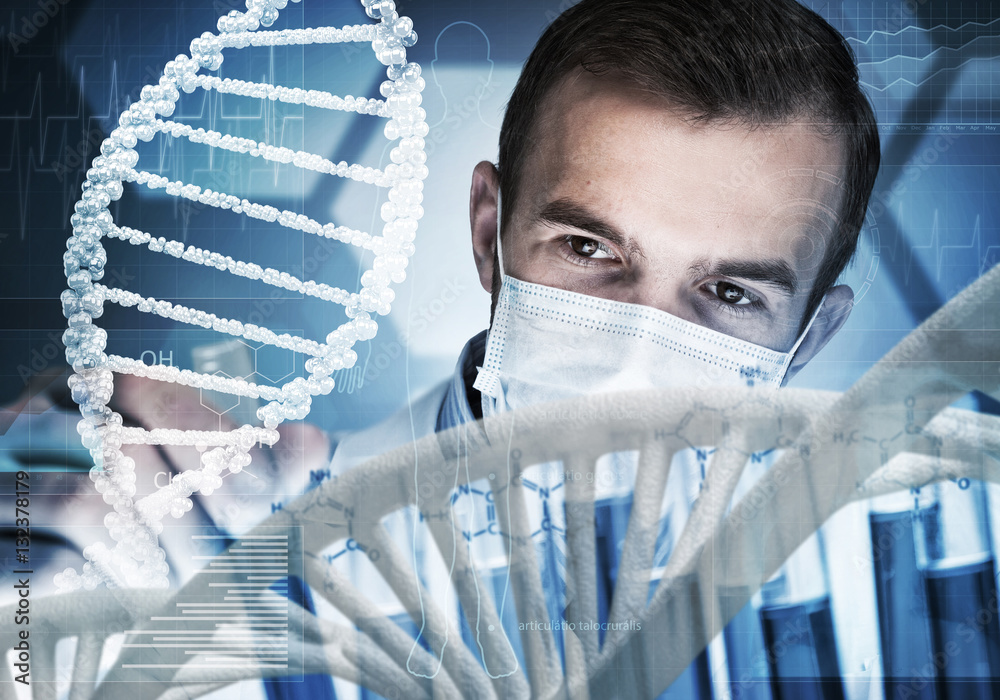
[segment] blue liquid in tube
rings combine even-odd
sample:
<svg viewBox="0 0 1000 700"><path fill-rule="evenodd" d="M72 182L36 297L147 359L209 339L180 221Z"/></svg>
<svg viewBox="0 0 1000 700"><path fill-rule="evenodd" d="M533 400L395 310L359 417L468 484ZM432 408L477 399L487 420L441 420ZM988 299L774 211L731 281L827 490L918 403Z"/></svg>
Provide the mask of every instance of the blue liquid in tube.
<svg viewBox="0 0 1000 700"><path fill-rule="evenodd" d="M760 611L760 618L771 677L771 689L774 700L844 700L844 696L836 647L829 596L796 604L764 606Z"/></svg>
<svg viewBox="0 0 1000 700"><path fill-rule="evenodd" d="M884 693L887 699L908 698L915 700L935 700L935 686L927 678L933 678L933 668L925 668L932 659L931 634L923 576L918 568L914 540L914 511L908 510L901 512L871 512L869 518L872 540L877 610L880 634ZM939 508L939 504L933 504L930 509Z"/></svg>
<svg viewBox="0 0 1000 700"><path fill-rule="evenodd" d="M747 598L747 590L737 587L717 590L721 614L730 621L723 630L731 697L756 700L844 700L845 694L839 663L832 614L822 531L816 531L746 604L736 610L738 602ZM739 503L768 469L771 459L755 459L747 465L733 494L733 503Z"/></svg>
<svg viewBox="0 0 1000 700"><path fill-rule="evenodd" d="M632 503L632 495L603 499L595 502L595 539L598 615L602 623L607 621L614 589L617 580L618 568L622 553L621 548L625 539ZM602 645L607 632L598 630L599 642Z"/></svg>
<svg viewBox="0 0 1000 700"><path fill-rule="evenodd" d="M936 687L939 698L946 700L991 700L1000 697L1000 629L997 618L997 595L993 558L988 557L983 560L926 569L924 573L937 677Z"/></svg>
<svg viewBox="0 0 1000 700"><path fill-rule="evenodd" d="M599 622L607 623L632 504L632 495L623 495L595 501L595 536ZM685 671L659 696L657 700L709 700L713 697L707 650L702 652ZM651 581L649 597L655 592L658 581ZM599 638L603 644L605 632L599 630Z"/></svg>
<svg viewBox="0 0 1000 700"><path fill-rule="evenodd" d="M566 605L565 600L565 552L558 542L563 536L555 531L555 526L551 523L548 502L543 503L542 531L535 540L535 556L541 572L541 578L549 620L561 622ZM565 667L564 631L555 628L552 632L563 670Z"/></svg>
<svg viewBox="0 0 1000 700"><path fill-rule="evenodd" d="M922 675L933 679L937 700L972 700L1000 698L1000 635L997 617L997 594L986 490L981 481L960 480L956 482L939 481L929 488L911 492L916 504L930 496L931 504L913 510L916 554L927 603L932 655L922 667L927 671Z"/></svg>
<svg viewBox="0 0 1000 700"><path fill-rule="evenodd" d="M772 700L767 662L761 625L753 601L745 604L739 612L730 619L723 632L732 697L742 700ZM726 597L724 593L720 593L720 603L723 608L723 615L728 616L725 609Z"/></svg>

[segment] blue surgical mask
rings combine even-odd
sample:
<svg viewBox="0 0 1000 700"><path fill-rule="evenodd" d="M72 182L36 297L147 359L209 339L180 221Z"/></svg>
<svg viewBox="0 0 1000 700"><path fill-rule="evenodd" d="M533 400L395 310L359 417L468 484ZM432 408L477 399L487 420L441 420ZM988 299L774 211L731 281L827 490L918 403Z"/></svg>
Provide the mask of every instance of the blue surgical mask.
<svg viewBox="0 0 1000 700"><path fill-rule="evenodd" d="M485 351L485 358L474 385L482 394L484 417L529 405L593 394L658 388L754 386L773 389L781 386L795 353L819 312L819 307L789 352L780 352L750 343L693 323L651 307L608 300L518 280L505 273L498 225L497 241L501 286Z"/></svg>

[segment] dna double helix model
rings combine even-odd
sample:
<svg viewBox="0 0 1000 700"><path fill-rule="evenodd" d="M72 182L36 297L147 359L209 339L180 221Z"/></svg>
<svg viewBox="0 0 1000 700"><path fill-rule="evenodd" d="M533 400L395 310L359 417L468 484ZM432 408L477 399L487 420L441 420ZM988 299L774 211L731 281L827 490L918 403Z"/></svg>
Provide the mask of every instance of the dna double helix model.
<svg viewBox="0 0 1000 700"><path fill-rule="evenodd" d="M542 698L655 697L672 683L801 544L839 509L856 500L962 478L1000 483L1000 420L949 406L972 390L1000 397L1000 269L992 269L943 307L843 393L788 389L764 396L749 389L679 390L600 396L520 410L423 438L323 482L237 539L217 560L225 561L254 539L278 531L297 532L303 579L340 617L333 619L298 609L282 639L301 662L294 673L330 673L390 698L538 697ZM356 362L352 344L373 337L392 300L391 284L402 282L418 224L424 166L420 68L404 59L415 38L410 21L396 15L393 2L363 0L373 26L267 31L285 2L248 0L248 10L219 19L219 33L199 38L122 117L90 172L75 214L66 262L67 355L76 373L71 388L83 414L80 435L96 461L92 479L113 510L105 520L114 546L92 545L82 572L66 571L58 579L65 592L32 602L33 697L55 698L68 681L69 698L194 698L242 680L293 673L267 663L267 636L240 660L161 644L151 665L134 642L186 600L214 600L214 586L239 585L235 578L196 576L178 591L167 590L166 565L156 539L165 515L184 516L193 493L212 494L224 472L243 469L252 445L275 442L280 421L306 417L312 397L332 390L331 374ZM608 622L639 621L641 625L610 627L604 638L582 624L566 634L563 661L548 630L522 627L523 668L516 662L492 593L481 584L455 517L430 517L453 512L456 488L486 480L506 542L510 589L517 620L547 619L546 600L519 479L532 464L556 463L567 472L593 474L601 456L616 452L638 453L635 493ZM126 181L368 249L376 256L357 293L336 289L116 225L107 209ZM138 171L134 146L157 132L390 189L379 237ZM320 344L102 285L103 236L119 238L161 253L344 305L349 319ZM394 164L381 171L167 122L181 92L200 88L356 112L385 120ZM93 323L108 302L308 355L308 376L274 388L104 354L107 333ZM201 72L220 68L223 48L344 41L369 42L388 72L378 101L217 78ZM264 400L261 427L245 425L229 433L127 428L108 403L121 372ZM567 623L597 619L594 482L583 479L566 481ZM662 500L674 455L692 444L717 445L711 469L651 599L648 592ZM475 634L480 655L463 643L455 615L441 607L414 570L413 557L382 523L399 511L427 513L420 524L449 568L448 588ZM154 495L134 503L134 465L119 449L127 444L195 445L204 448L201 468L183 473ZM350 536L419 628L422 645L388 617L368 594L320 554ZM781 443L780 457L742 499L730 508L748 454ZM56 644L75 639L75 655L67 675L56 671ZM127 629L124 645L109 651L111 617ZM860 429L885 450L839 439ZM0 665L0 697L14 697L7 664ZM18 629L3 626L0 649L15 649ZM234 604L230 614L253 613ZM16 605L0 611L8 620Z"/></svg>
<svg viewBox="0 0 1000 700"><path fill-rule="evenodd" d="M423 182L427 175L423 138L428 130L420 104L424 83L418 64L406 61L406 49L417 41L411 19L399 16L392 1L364 0L362 5L375 24L268 31L288 0L249 0L246 12L232 11L218 20L218 34L206 33L191 42L190 56L182 54L166 64L158 84L142 87L140 99L124 112L90 168L71 221L73 229L64 258L68 287L61 298L69 329L64 333L67 360L75 372L68 383L83 416L77 431L96 462L91 474L96 488L114 510L105 521L114 546L98 542L87 548L82 572L67 570L58 578L59 587L92 589L99 584L168 586L166 557L156 541L165 516L179 518L192 508L191 493L212 494L227 473L238 473L250 463L249 449L258 444L274 445L280 422L306 418L314 396L327 394L334 388L333 372L352 367L358 358L352 346L375 337L378 327L375 317L388 314L394 297L391 285L403 282L420 217ZM360 277L361 290L353 292L116 224L108 206L124 194L123 182L165 191L168 195L355 246L374 255L371 268ZM378 235L336 225L139 169L137 143L150 141L158 134L388 189L388 200L381 206L382 232ZM107 236L162 254L342 306L348 319L319 342L136 293L100 284L108 256L100 241ZM383 132L392 145L391 162L383 169L333 162L319 155L193 127L170 119L181 94L200 90L372 116L385 121ZM155 364L105 352L109 333L95 323L107 303L305 355L307 376L295 378L278 387ZM222 66L224 49L369 42L377 60L387 67L380 99L335 95L322 91L224 78L209 74ZM116 374L129 374L267 402L257 411L263 427L244 425L230 432L123 427L122 417L109 407ZM150 496L135 501L135 463L120 448L128 444L194 446L202 450L201 469L188 470Z"/></svg>

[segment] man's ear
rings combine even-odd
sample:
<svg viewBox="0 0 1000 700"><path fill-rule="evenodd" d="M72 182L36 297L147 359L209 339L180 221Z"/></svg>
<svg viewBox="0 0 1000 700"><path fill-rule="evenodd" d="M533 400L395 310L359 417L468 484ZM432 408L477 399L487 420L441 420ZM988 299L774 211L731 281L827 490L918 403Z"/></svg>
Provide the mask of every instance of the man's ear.
<svg viewBox="0 0 1000 700"><path fill-rule="evenodd" d="M499 184L497 171L494 165L487 161L482 161L474 168L470 196L470 217L472 241L475 262L482 286L488 293L493 291L494 264L496 244L498 213L498 192Z"/></svg>
<svg viewBox="0 0 1000 700"><path fill-rule="evenodd" d="M854 301L854 294L850 287L842 284L831 289L826 295L821 308L816 318L795 354L783 382L784 385L815 356L840 329L848 318L853 307Z"/></svg>

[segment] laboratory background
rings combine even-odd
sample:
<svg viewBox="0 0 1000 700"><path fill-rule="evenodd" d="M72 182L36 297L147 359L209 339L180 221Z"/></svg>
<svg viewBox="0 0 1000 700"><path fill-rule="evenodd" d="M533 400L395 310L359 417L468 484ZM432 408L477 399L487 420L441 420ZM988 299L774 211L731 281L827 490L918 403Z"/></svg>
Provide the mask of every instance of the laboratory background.
<svg viewBox="0 0 1000 700"><path fill-rule="evenodd" d="M970 1L806 2L848 38L879 123L883 158L856 257L843 279L857 294L848 323L791 385L844 392L908 333L1000 260L1000 3ZM244 8L235 0L161 0L150 4L117 0L6 1L0 12L0 402L11 404L66 368L61 334L67 326L58 297L66 287L62 258L73 208L91 160L143 85L157 81L165 65L229 10ZM335 390L314 400L308 420L336 437L350 434L387 418L451 374L463 345L489 323L490 301L474 269L467 202L473 166L495 158L504 107L523 63L538 37L571 0L397 0L397 11L412 18L419 39L407 57L423 66L427 169L415 255L375 338L357 343L356 367L334 373ZM828 633L792 641L838 663L842 687L816 686L813 697L884 697L894 686L872 681L894 657L905 677L933 656L934 632L923 649L905 627L924 623L898 596L927 576L925 607L960 598L972 614L996 598L997 488L969 481L945 485L956 495L903 494L914 506L855 504L829 522L818 557L828 582L825 594ZM112 207L117 223L353 290L371 262L360 249L134 186ZM378 228L385 191L286 165L253 161L177 139L159 138L136 146L149 170L361 230ZM316 300L157 256L122 241L107 241L106 284L309 338L322 338L343 319L343 311ZM317 154L331 160L384 168L390 149L375 121L364 115L329 115L309 107L198 90L181 96L173 118L193 126ZM109 330L109 350L145 361L239 377L277 386L304 372L300 356L252 343L220 343L217 335L123 308L107 308L100 324ZM386 70L363 44L259 49L226 56L222 76L326 90L339 95L377 97ZM977 679L978 695L947 694L943 681L922 686L913 697L990 697L990 678L1000 678L1000 635L996 617L973 630L958 679ZM919 523L949 509L948 498L969 518L973 552L953 566L945 553L921 553ZM368 21L357 1L302 1L282 10L289 26L337 26ZM908 560L877 556L879 537L903 527L915 543ZM205 402L237 421L254 421L258 404L246 398L219 407L208 394ZM985 395L969 395L957 406L997 416L1000 404ZM726 689L688 677L688 694L723 698ZM767 683L740 688L743 697L768 698ZM738 618L732 633L750 635L756 618ZM15 411L0 414L0 436L15 423ZM730 682L740 645L729 644ZM867 557L853 554L857 542L867 543ZM888 650L888 638L910 640ZM799 663L791 653L781 663Z"/></svg>

